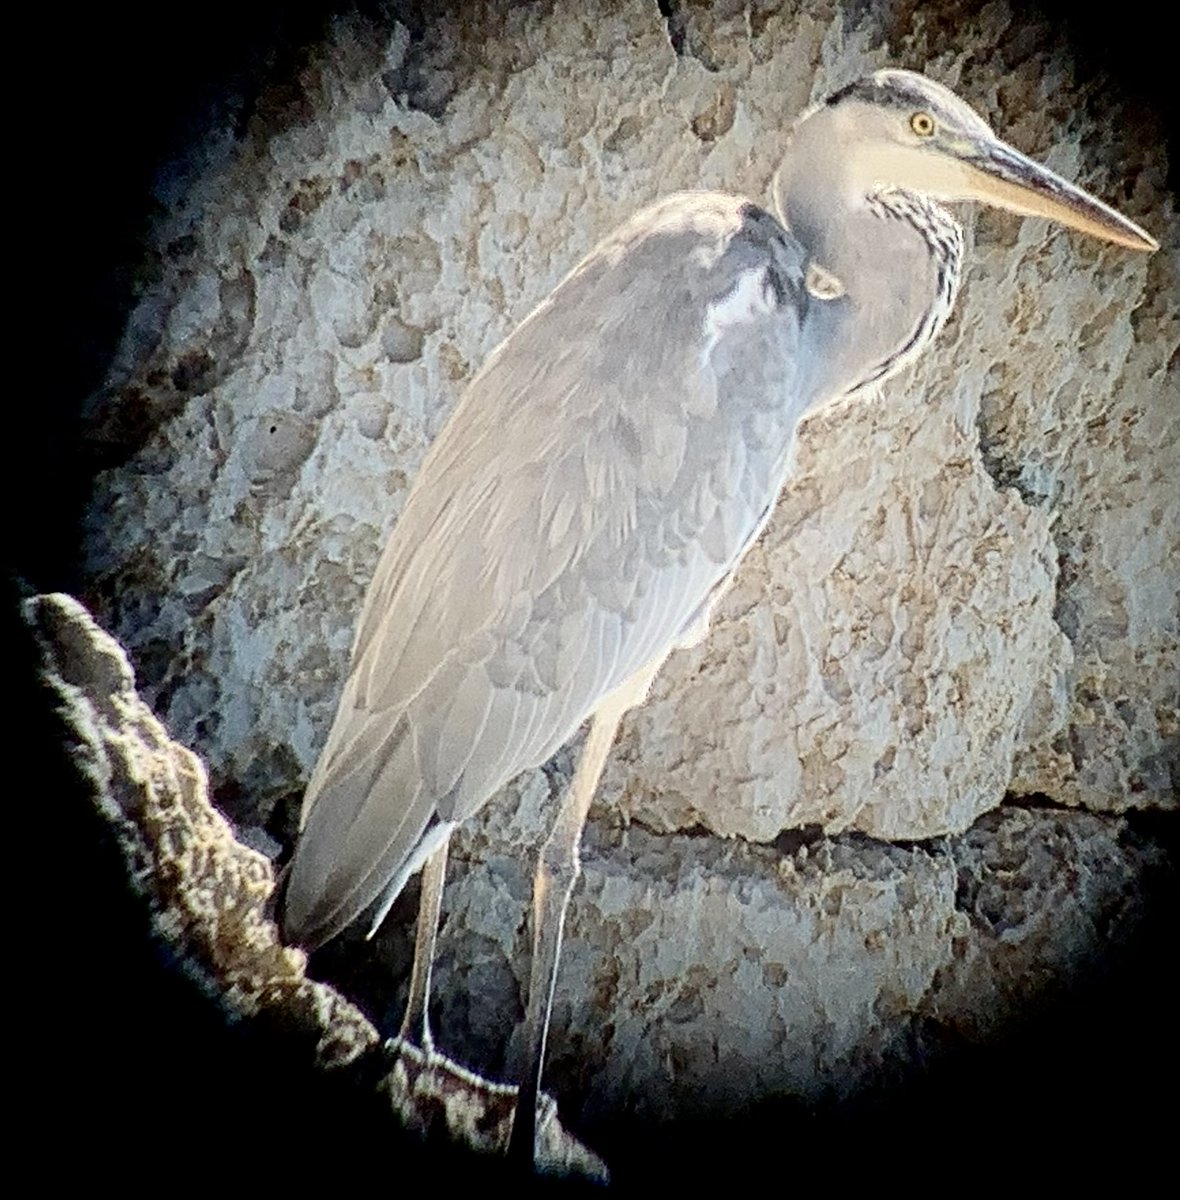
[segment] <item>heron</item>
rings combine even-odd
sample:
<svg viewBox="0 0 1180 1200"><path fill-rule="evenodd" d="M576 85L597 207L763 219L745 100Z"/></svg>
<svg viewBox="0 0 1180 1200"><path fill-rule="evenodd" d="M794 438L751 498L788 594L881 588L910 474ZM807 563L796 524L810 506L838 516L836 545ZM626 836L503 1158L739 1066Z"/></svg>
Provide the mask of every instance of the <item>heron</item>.
<svg viewBox="0 0 1180 1200"><path fill-rule="evenodd" d="M509 1154L533 1162L539 1092L566 910L579 870L580 835L620 721L645 695L669 653L703 639L718 600L767 522L790 471L799 419L837 400L870 395L929 346L952 310L962 270L963 236L945 204L972 201L1051 221L1132 250L1154 251L1158 243L1131 220L1000 140L983 119L949 89L920 74L890 68L833 92L796 121L771 187L777 216L738 194L683 192L652 204L601 241L496 349L470 384L429 451L380 558L363 603L342 698L307 788L280 916L285 941L314 950L368 910L371 937L411 875L422 872L415 953L401 1038L433 1053L427 1012L449 837L517 774L544 763L589 721L576 769L538 856L531 909L532 949L523 1059Z"/></svg>

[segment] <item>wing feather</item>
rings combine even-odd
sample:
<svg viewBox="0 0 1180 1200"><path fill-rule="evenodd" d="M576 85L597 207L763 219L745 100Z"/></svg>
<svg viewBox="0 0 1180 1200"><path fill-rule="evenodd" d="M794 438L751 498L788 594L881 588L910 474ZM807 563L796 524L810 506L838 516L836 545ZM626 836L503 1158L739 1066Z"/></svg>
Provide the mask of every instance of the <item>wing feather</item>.
<svg viewBox="0 0 1180 1200"><path fill-rule="evenodd" d="M526 724L529 710L535 705L552 703L552 697L547 694L540 696L515 688L496 688L493 693L483 736L473 744L469 763L460 787L440 801L439 811L444 820L460 821L472 814L492 793L520 771L512 771L512 762L519 744L521 726Z"/></svg>

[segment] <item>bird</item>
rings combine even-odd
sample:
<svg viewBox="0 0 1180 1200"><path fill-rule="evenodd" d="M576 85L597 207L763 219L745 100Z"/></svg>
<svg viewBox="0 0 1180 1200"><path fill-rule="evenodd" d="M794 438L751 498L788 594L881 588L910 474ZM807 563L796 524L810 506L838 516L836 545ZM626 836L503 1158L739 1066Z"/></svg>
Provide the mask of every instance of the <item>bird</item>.
<svg viewBox="0 0 1180 1200"><path fill-rule="evenodd" d="M973 202L1052 221L1133 251L1154 251L1158 243L1134 222L1003 142L973 109L945 86L911 71L885 68L842 87L805 112L792 127L772 186L774 214L744 196L686 191L655 202L603 239L493 352L464 393L429 451L378 562L359 616L349 672L330 732L309 780L279 916L285 942L312 951L368 911L372 936L410 876L422 871L416 947L401 1038L434 1053L427 1012L449 837L516 775L543 764L589 722L577 767L537 858L531 913L533 947L522 1066L508 1153L520 1162L533 1163L539 1092L566 910L578 872L580 835L621 717L643 699L669 653L705 638L715 605L768 520L791 470L797 428L804 415L837 401L869 396L927 349L952 310L963 266L963 234L946 204Z"/></svg>

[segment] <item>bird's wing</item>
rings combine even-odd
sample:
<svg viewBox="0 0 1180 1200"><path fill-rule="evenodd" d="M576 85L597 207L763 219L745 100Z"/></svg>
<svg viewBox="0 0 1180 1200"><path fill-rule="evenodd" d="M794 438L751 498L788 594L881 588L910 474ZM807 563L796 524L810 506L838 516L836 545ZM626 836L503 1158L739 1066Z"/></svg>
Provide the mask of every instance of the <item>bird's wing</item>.
<svg viewBox="0 0 1180 1200"><path fill-rule="evenodd" d="M799 406L792 384L800 326L807 306L802 251L772 216L735 196L691 194L671 198L639 215L598 247L498 349L471 385L432 448L379 562L359 623L350 677L305 801L304 824L286 889L285 925L290 940L318 945L358 915L408 863L432 822L466 819L512 776L549 758L607 694L685 639L764 522L778 489Z"/></svg>

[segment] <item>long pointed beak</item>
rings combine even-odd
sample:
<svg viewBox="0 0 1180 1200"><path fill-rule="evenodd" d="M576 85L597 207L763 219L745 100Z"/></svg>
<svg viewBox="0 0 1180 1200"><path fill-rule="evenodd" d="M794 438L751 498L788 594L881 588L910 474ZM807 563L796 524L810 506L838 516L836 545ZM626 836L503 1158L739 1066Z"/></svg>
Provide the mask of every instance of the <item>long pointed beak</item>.
<svg viewBox="0 0 1180 1200"><path fill-rule="evenodd" d="M965 167L971 198L1027 216L1044 217L1089 235L1135 250L1153 252L1159 248L1157 241L1136 224L1106 204L1001 141L991 139L975 143L961 160Z"/></svg>

